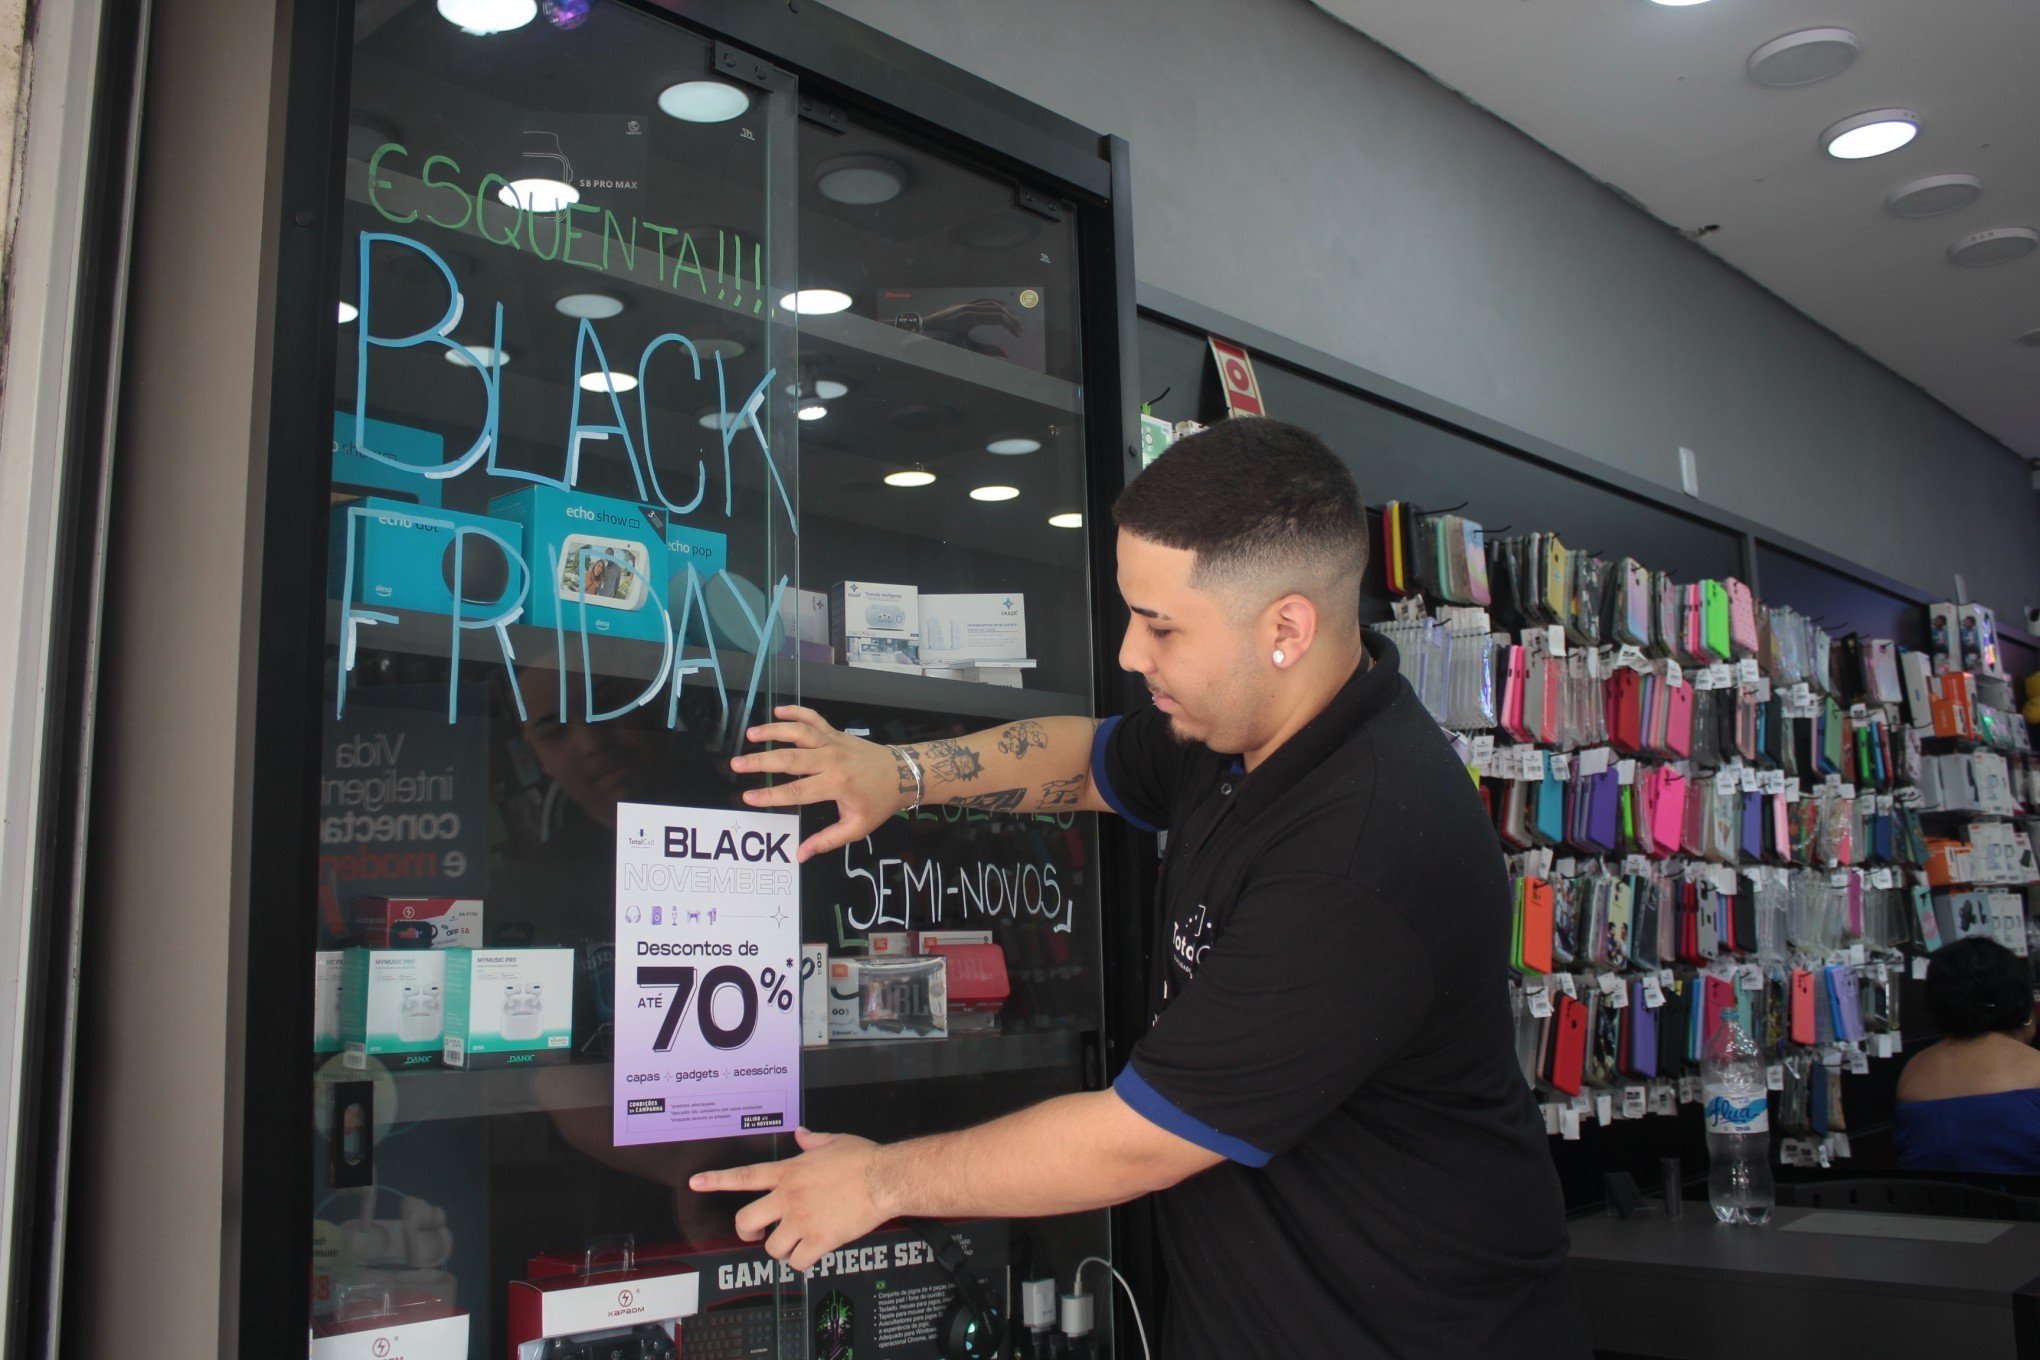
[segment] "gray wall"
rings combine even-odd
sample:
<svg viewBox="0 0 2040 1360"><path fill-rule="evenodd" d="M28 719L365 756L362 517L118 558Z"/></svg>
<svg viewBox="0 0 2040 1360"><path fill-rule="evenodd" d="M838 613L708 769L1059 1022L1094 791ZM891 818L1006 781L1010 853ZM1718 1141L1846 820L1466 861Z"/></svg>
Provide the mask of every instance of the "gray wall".
<svg viewBox="0 0 2040 1360"><path fill-rule="evenodd" d="M250 768L260 550L269 365L267 223L277 219L273 155L281 146L272 82L284 25L274 0L209 0L154 6L121 411L114 481L81 997L65 1351L78 1356L234 1357L237 1348L241 1154ZM305 1156L302 1142L255 1155Z"/></svg>
<svg viewBox="0 0 2040 1360"><path fill-rule="evenodd" d="M2026 602L2040 603L2040 503L2022 459L1532 141L1302 0L1055 0L956 4L946 0L831 0L833 7L1091 127L1132 144L1137 272L1142 281L1241 318L1578 453L1676 490L1679 445L1697 450L1702 499L1927 591L1951 593L1956 572L2016 630Z"/></svg>

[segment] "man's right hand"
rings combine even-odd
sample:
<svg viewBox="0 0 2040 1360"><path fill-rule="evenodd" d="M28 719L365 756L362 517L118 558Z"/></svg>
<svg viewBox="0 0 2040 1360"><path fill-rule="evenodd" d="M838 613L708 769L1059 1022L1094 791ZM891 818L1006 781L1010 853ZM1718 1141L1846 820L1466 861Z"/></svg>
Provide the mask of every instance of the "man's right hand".
<svg viewBox="0 0 2040 1360"><path fill-rule="evenodd" d="M774 707L775 722L750 728L745 735L753 743L776 743L780 749L738 756L731 763L736 773L788 775L791 781L744 791L744 801L754 808L783 808L830 800L838 806L839 820L803 841L795 855L799 863L862 839L914 800L914 779L888 747L839 732L811 708L790 705Z"/></svg>

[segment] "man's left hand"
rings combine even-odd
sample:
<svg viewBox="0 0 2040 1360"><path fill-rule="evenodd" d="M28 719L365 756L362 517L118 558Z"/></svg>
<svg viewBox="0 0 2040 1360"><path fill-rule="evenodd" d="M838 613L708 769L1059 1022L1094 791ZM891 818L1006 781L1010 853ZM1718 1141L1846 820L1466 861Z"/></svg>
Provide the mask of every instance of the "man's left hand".
<svg viewBox="0 0 2040 1360"><path fill-rule="evenodd" d="M805 1273L835 1249L868 1234L893 1215L875 1202L870 1177L878 1144L850 1135L815 1133L802 1128L795 1135L801 1154L786 1160L697 1174L688 1181L696 1192L767 1192L741 1209L735 1217L736 1232L745 1241L764 1239L767 1254Z"/></svg>

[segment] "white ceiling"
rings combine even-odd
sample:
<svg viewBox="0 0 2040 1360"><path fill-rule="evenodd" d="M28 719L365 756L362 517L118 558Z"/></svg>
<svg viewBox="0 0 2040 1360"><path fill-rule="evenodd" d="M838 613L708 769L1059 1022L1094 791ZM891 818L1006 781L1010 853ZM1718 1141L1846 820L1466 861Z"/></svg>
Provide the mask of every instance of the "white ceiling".
<svg viewBox="0 0 2040 1360"><path fill-rule="evenodd" d="M1314 0L1317 4L1688 234L1711 225L1700 244L2030 459L2040 459L2040 347L2015 344L2014 337L2040 327L2040 252L1994 267L1964 268L1946 258L1950 243L1987 227L2040 225L2040 9L2033 0L1732 0L1673 7L1639 0ZM1794 90L1759 87L1745 72L1752 50L1800 28L1846 26L1862 41L1858 61L1839 76ZM1923 131L1909 146L1883 157L1846 163L1825 154L1822 130L1853 114L1893 106L1919 112ZM1883 207L1893 187L1948 171L1980 176L1984 195L1962 210L1927 219L1899 219Z"/></svg>

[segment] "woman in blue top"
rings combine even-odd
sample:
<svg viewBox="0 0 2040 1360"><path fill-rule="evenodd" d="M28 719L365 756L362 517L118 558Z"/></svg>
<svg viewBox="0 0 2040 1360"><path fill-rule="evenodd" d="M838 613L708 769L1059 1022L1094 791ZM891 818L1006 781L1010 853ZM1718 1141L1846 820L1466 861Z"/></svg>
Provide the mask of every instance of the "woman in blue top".
<svg viewBox="0 0 2040 1360"><path fill-rule="evenodd" d="M1931 956L1926 985L1928 1006L1944 1038L1911 1058L1899 1079L1894 1139L1900 1163L1909 1169L2028 1176L2040 1175L2040 1052L2032 1047L2036 1029L2032 970L2027 962L1987 937L1969 937L1945 946Z"/></svg>

